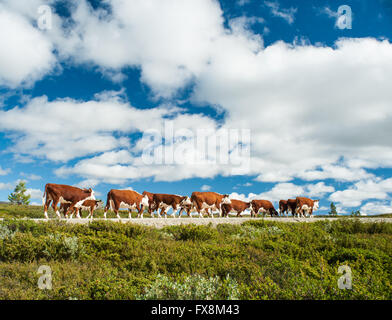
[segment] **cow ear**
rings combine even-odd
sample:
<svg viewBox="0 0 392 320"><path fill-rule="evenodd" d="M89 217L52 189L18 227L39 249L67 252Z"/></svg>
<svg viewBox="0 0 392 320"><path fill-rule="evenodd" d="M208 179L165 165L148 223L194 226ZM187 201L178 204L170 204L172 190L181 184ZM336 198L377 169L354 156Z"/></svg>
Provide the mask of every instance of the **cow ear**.
<svg viewBox="0 0 392 320"><path fill-rule="evenodd" d="M87 190L90 192L92 192L92 189L90 188Z"/></svg>

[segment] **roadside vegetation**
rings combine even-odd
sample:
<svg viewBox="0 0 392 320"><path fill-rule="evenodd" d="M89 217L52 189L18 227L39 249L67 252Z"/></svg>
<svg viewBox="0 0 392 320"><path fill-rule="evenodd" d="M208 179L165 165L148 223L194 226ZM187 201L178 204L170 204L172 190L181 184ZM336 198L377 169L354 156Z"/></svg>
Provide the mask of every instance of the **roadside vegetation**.
<svg viewBox="0 0 392 320"><path fill-rule="evenodd" d="M357 219L346 219L309 223L284 223L277 221L248 221L241 225L221 224L216 227L191 225L166 227L159 229L132 224L98 221L87 224L68 224L63 221L51 221L44 223L18 219L6 219L0 222L0 299L392 299L392 224L361 222ZM37 283L40 275L37 271L41 265L48 265L52 271L52 289L39 289ZM350 266L352 273L352 290L338 289L339 269L342 265ZM8 214L15 212L9 209Z"/></svg>

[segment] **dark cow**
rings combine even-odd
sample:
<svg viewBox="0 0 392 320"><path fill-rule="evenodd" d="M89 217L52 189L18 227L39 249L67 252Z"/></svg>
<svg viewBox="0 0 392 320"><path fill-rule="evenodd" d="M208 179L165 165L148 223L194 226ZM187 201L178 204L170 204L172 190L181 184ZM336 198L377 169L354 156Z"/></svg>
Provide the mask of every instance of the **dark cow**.
<svg viewBox="0 0 392 320"><path fill-rule="evenodd" d="M94 211L95 210L102 207L102 200L87 200L85 201L84 201L80 207L81 208L74 208L73 212L71 214L70 218L72 218L74 213L75 213L77 218L81 218L81 214L83 209L89 211L89 216L88 214L87 219L91 217L92 220ZM65 203L64 203L60 205L60 212L61 212L65 213L68 209L70 205L71 204Z"/></svg>
<svg viewBox="0 0 392 320"><path fill-rule="evenodd" d="M79 208L85 200L95 200L94 193L93 189L81 189L76 187L65 185L53 184L49 183L46 184L44 193L42 201L44 206L44 210L45 218L49 219L48 218L47 210L52 201L52 207L55 211L58 217L61 218L61 216L57 208L58 203L65 203L69 204L68 210L65 213L65 217L67 218L69 213L73 211L74 208Z"/></svg>
<svg viewBox="0 0 392 320"><path fill-rule="evenodd" d="M173 216L175 217L178 209L181 209L179 217L181 217L181 212L191 206L192 202L188 196L183 196L167 194L153 194L153 203L152 207L157 209L158 217L162 218L162 214L164 214L166 219L168 210L171 208L173 209ZM159 213L159 209L162 211Z"/></svg>
<svg viewBox="0 0 392 320"><path fill-rule="evenodd" d="M308 198L302 197L297 197L296 200L296 205L295 214L300 217L306 217L308 214L311 218L314 210L317 210L319 207L319 200L313 200Z"/></svg>
<svg viewBox="0 0 392 320"><path fill-rule="evenodd" d="M228 217L228 214L231 212L237 213L237 217L240 217L242 212L249 208L250 208L250 202L246 202L239 200L231 199L231 203L223 203L221 204L222 212L223 217Z"/></svg>
<svg viewBox="0 0 392 320"><path fill-rule="evenodd" d="M277 216L279 215L277 211L275 209L273 205L270 201L266 200L252 200L251 203L251 217L257 217L260 211L263 215L264 217L265 213L269 213L272 218L274 215Z"/></svg>
<svg viewBox="0 0 392 320"><path fill-rule="evenodd" d="M280 200L279 203L279 211L280 215L287 215L288 207L287 200Z"/></svg>
<svg viewBox="0 0 392 320"><path fill-rule="evenodd" d="M120 208L127 208L129 212L129 218L131 218L131 210L135 208L138 212L138 217L143 218L143 212L144 208L148 208L149 204L148 197L147 195L142 195L135 191L131 190L117 190L113 189L109 191L107 197L107 201L106 206L104 210L104 218L106 219L107 212L110 208L112 210L116 213L118 219L122 219L121 218L118 212Z"/></svg>
<svg viewBox="0 0 392 320"><path fill-rule="evenodd" d="M297 204L296 199L288 199L287 202L287 208L288 214L290 211L292 215L295 216L295 212Z"/></svg>
<svg viewBox="0 0 392 320"><path fill-rule="evenodd" d="M203 218L202 211L206 212L208 216L210 216L209 209L211 209L211 218L213 217L212 210L214 209L219 211L219 216L223 216L222 215L221 203L230 203L229 195L223 195L213 192L193 192L191 196L191 200L193 207L198 213L201 218ZM190 216L190 210L187 215Z"/></svg>

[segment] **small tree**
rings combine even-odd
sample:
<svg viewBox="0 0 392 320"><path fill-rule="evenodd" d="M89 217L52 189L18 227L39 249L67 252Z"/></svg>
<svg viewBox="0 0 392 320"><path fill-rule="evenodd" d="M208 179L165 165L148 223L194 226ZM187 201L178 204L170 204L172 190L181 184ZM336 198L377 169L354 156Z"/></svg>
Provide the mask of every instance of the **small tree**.
<svg viewBox="0 0 392 320"><path fill-rule="evenodd" d="M23 205L27 205L31 203L30 202L31 195L27 194L26 183L25 181L20 181L16 187L15 188L13 193L12 193L8 196L8 200L13 204Z"/></svg>
<svg viewBox="0 0 392 320"><path fill-rule="evenodd" d="M356 212L352 211L351 216L360 216L361 214L359 210L354 211Z"/></svg>
<svg viewBox="0 0 392 320"><path fill-rule="evenodd" d="M338 213L337 212L335 204L332 202L331 201L330 208L331 209L329 213L329 214L333 216L337 216Z"/></svg>

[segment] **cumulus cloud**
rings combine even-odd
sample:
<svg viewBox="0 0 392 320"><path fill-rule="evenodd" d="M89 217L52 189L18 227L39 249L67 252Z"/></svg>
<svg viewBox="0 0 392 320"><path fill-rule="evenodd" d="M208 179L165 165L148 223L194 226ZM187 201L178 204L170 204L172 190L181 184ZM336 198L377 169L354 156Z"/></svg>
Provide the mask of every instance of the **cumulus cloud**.
<svg viewBox="0 0 392 320"><path fill-rule="evenodd" d="M4 183L0 182L0 190L10 190L14 188L14 184L10 183Z"/></svg>
<svg viewBox="0 0 392 320"><path fill-rule="evenodd" d="M339 181L372 181L376 178L366 168L392 167L392 150L390 141L392 116L390 105L392 94L388 84L392 82L392 47L390 41L371 38L353 39L340 39L331 47L319 45L277 42L265 47L261 36L253 33L249 25L263 20L243 17L230 20L226 28L219 3L211 0L181 0L154 2L154 10L150 10L153 0L120 1L112 0L107 2L110 12L103 9L95 10L85 1L73 2L71 13L72 23L63 31L60 17L54 16L54 30L44 34L32 27L31 18L22 6L11 8L10 1L6 1L0 12L7 19L19 12L17 19L12 22L26 34L32 33L37 45L32 49L29 41L24 42L16 35L15 55L8 54L1 61L7 68L0 68L0 82L7 78L8 86L40 78L54 66L52 48L58 48L58 57L78 65L93 64L114 81L122 81L124 68L140 68L141 80L149 86L157 97L170 98L189 84L194 84L191 101L199 105L211 105L227 112L221 128L243 128L251 130L251 166L241 173L253 176L260 182L277 182L284 192L280 194L270 193L273 197L289 195L301 190L289 182L296 178L308 181L331 179ZM45 97L35 98L22 107L0 112L0 126L15 143L9 151L15 153L17 158L29 161L36 158L44 158L54 161L78 160L57 169L58 174L81 176L90 184L106 181L122 181L152 177L158 180L172 181L195 177L212 177L218 174L231 175L230 166L216 164L203 166L176 163L170 166L160 165L152 166L146 165L140 155L144 147L144 141L131 138L130 134L145 132L151 128L162 128L162 122L172 122L176 127L194 130L201 127L217 130L218 124L207 116L188 114L176 107L165 105L152 109L136 109L118 94L106 92L89 101L79 101L67 98L50 101ZM26 60L20 64L24 71L8 72L19 65L19 44L28 46L23 55L35 49L43 60L34 60L34 67ZM292 23L296 9L281 9L277 2L266 2L272 12ZM332 191L328 186L319 185L312 190L315 197ZM3 32L0 38L7 47L11 38ZM346 203L344 189L334 196ZM172 147L183 146L183 142L177 141ZM348 204L363 202L356 192L357 201ZM376 199L384 199L381 192ZM304 193L311 191L302 186Z"/></svg>
<svg viewBox="0 0 392 320"><path fill-rule="evenodd" d="M319 197L323 197L325 194L333 192L335 190L334 187L325 185L324 181L314 184L298 185L291 183L279 183L274 186L268 191L258 194L253 193L249 193L247 197L245 194L239 194L235 192L230 194L230 198L235 199L246 201L250 201L254 199L264 199L276 202L282 199L294 199L299 196L307 196L314 199Z"/></svg>
<svg viewBox="0 0 392 320"><path fill-rule="evenodd" d="M360 208L361 215L370 215L385 214L392 213L392 202L389 202L386 201L382 202L369 202L364 205Z"/></svg>
<svg viewBox="0 0 392 320"><path fill-rule="evenodd" d="M392 178L383 180L379 179L371 179L360 181L356 183L347 189L343 190L337 191L331 194L329 198L332 201L340 203L343 207L357 207L361 205L363 201L372 199L383 200L389 199L392 196L388 193L392 193Z"/></svg>
<svg viewBox="0 0 392 320"><path fill-rule="evenodd" d="M389 106L392 94L387 85L386 77L392 72L392 63L388 57L392 54L392 46L389 42L368 38L362 39L340 39L333 48L308 45L291 45L280 41L263 49L255 51L245 46L234 45L234 38L224 42L218 47L208 69L198 78L193 96L195 102L221 106L227 113L226 126L252 128L252 174L258 174L257 180L268 182L286 182L296 177L308 180L332 178L341 181L353 181L371 177L363 168L388 167L392 166L391 155L392 151L388 135L391 128L392 116ZM248 41L253 44L256 39Z"/></svg>
<svg viewBox="0 0 392 320"><path fill-rule="evenodd" d="M33 26L32 22L29 18L19 13L27 11L28 3L26 7L20 5L21 1L7 1L4 3L0 4L0 30L4 30L0 34L0 46L3 50L0 50L0 87L3 86L11 88L15 88L19 86L31 86L35 81L40 79L54 68L56 62L56 58L53 52L54 47L51 41L39 30ZM38 1L33 1L34 5L32 12L36 13ZM11 8L8 6L14 3ZM15 12L11 9L17 9Z"/></svg>
<svg viewBox="0 0 392 320"><path fill-rule="evenodd" d="M44 192L39 189L28 188L26 191L26 194L30 195L32 199L42 199L43 193Z"/></svg>
<svg viewBox="0 0 392 320"><path fill-rule="evenodd" d="M142 132L153 127L160 127L164 117L172 115L174 111L179 110L164 106L152 109L136 109L116 95L104 93L96 96L95 100L85 102L71 99L58 99L50 102L45 96L34 98L23 108L16 107L6 111L0 111L0 124L3 132L8 132L10 138L16 143L8 150L17 154L45 158L55 161L64 161L93 154L112 150L118 148L128 148L130 144L129 138L123 134ZM114 132L120 133L115 137Z"/></svg>
<svg viewBox="0 0 392 320"><path fill-rule="evenodd" d="M202 191L210 191L211 190L211 186L207 185L203 185L201 188Z"/></svg>

